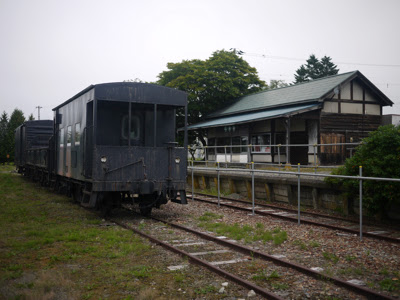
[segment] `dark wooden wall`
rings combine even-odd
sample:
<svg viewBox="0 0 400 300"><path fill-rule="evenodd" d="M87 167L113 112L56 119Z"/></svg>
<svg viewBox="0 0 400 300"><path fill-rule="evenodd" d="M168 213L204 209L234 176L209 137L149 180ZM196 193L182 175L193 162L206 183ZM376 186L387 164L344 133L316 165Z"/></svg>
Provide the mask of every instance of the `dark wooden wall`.
<svg viewBox="0 0 400 300"><path fill-rule="evenodd" d="M369 132L376 130L381 124L381 115L368 115L346 114L325 113L321 113L320 120L320 143L323 144L359 142L363 138L367 136ZM356 146L339 146L325 146L320 148L320 160L322 165L339 164L344 163L345 159L348 158Z"/></svg>

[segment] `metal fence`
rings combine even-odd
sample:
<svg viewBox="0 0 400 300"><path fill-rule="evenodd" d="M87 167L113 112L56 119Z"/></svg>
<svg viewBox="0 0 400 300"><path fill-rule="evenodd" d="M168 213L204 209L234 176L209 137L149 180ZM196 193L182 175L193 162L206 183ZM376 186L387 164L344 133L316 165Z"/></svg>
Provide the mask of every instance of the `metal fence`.
<svg viewBox="0 0 400 300"><path fill-rule="evenodd" d="M289 156L290 148L295 147L308 147L307 155L313 158L311 163L314 168L319 167L319 158L317 156L320 154L336 154L343 155L343 159L351 157L356 147L362 143L359 143L341 143L319 144L288 144L248 145L231 145L209 146L189 146L189 152L192 152L195 159L199 159L209 161L229 163L233 163L233 157L238 155L246 158L246 162L251 162L254 155L261 157L263 155L273 155L277 158L277 162L269 163L271 165L280 165L289 163Z"/></svg>
<svg viewBox="0 0 400 300"><path fill-rule="evenodd" d="M192 200L194 200L194 170L205 170L209 171L212 170L216 172L217 176L218 205L220 208L220 173L236 171L239 172L247 172L251 173L252 182L251 187L252 185L252 215L255 215L255 200L254 177L255 173L271 174L275 173L284 174L291 176L297 176L298 200L297 198L298 210L298 224L300 225L301 221L300 210L301 200L300 202L301 190L301 176L312 176L316 177L350 179L359 181L359 210L360 240L362 240L363 214L362 206L363 200L363 188L362 184L364 180L385 181L400 182L400 178L389 178L367 177L362 177L362 166L359 166L359 175L357 176L335 175L318 173L308 173L300 172L300 163L297 167L297 172L264 170L255 169L253 161L251 164L251 168L221 168L218 161L216 167L195 167L192 160L188 167L191 172L191 176Z"/></svg>

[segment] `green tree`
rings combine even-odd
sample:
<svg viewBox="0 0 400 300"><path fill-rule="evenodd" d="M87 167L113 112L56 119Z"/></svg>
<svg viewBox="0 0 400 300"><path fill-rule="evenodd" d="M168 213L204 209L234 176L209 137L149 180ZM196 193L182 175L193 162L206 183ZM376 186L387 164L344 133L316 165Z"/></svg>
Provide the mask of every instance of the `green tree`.
<svg viewBox="0 0 400 300"><path fill-rule="evenodd" d="M294 75L295 77L295 83L308 82L308 81L328 76L335 75L339 72L336 65L332 63L331 58L326 56L322 57L320 61L314 54L311 54L305 65L301 65Z"/></svg>
<svg viewBox="0 0 400 300"><path fill-rule="evenodd" d="M395 178L400 178L400 126L387 125L379 127L376 131L370 133L368 137L364 139L352 158L346 160L345 165L337 170L335 174L356 176L359 175L359 167L362 166L362 175L368 177ZM387 211L395 202L400 204L400 183L392 182L368 180L363 180L363 206L369 215L376 215L380 217L384 217ZM347 192L350 201L357 198L359 194L359 180L344 180L331 179L330 182L338 183L344 186Z"/></svg>
<svg viewBox="0 0 400 300"><path fill-rule="evenodd" d="M179 63L167 63L168 70L159 74L157 84L179 89L188 93L188 121L190 125L200 121L207 115L232 103L236 98L262 90L266 85L265 81L260 80L257 74L257 70L249 65L244 59L240 57L233 51L220 50L213 53L211 57L205 60L193 59L195 60L185 60ZM183 126L182 118L179 118L177 126ZM201 132L199 138L204 142Z"/></svg>
<svg viewBox="0 0 400 300"><path fill-rule="evenodd" d="M35 119L32 113L31 113L28 118L29 121L35 120Z"/></svg>
<svg viewBox="0 0 400 300"><path fill-rule="evenodd" d="M268 86L268 89L271 89L269 90L285 87L290 85L283 80L279 80L271 79Z"/></svg>
<svg viewBox="0 0 400 300"><path fill-rule="evenodd" d="M10 157L9 161L13 161L14 160L14 156L15 150L14 152L15 142L15 129L19 126L24 123L25 119L24 115L22 111L18 109L15 109L12 113L9 120L7 128L6 148L6 152Z"/></svg>
<svg viewBox="0 0 400 300"><path fill-rule="evenodd" d="M8 139L7 135L8 121L8 116L6 112L4 110L3 112L0 119L0 163L4 163L7 159L6 157L7 153L7 147Z"/></svg>

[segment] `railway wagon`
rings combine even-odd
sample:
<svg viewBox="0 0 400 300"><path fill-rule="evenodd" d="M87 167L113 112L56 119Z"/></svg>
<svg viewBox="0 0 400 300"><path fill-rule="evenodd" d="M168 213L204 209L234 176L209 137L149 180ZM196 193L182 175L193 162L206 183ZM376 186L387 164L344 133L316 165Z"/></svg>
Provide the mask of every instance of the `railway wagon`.
<svg viewBox="0 0 400 300"><path fill-rule="evenodd" d="M48 149L48 156L53 160L47 164L49 184L72 195L75 200L88 207L101 207L106 214L122 201L132 201L138 205L142 214L150 214L153 207L157 207L170 201L186 204L185 184L187 161L187 132L185 128L183 147L178 147L176 140L176 121L177 109L184 111L185 125L187 121L187 98L186 93L173 89L150 84L125 82L92 85L53 109L54 113L54 131Z"/></svg>
<svg viewBox="0 0 400 300"><path fill-rule="evenodd" d="M48 170L51 159L49 155L49 141L53 135L53 129L54 125L52 120L38 120L36 121L27 121L16 129L15 134L15 164L19 172L36 178L42 182L48 180Z"/></svg>

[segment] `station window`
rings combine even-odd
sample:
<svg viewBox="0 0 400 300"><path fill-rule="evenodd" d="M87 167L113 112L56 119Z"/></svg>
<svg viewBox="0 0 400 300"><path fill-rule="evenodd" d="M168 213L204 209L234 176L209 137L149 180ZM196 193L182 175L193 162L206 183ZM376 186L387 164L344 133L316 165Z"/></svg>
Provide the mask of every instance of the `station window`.
<svg viewBox="0 0 400 300"><path fill-rule="evenodd" d="M80 144L81 131L80 127L80 123L76 123L75 125L74 140L74 146L79 146Z"/></svg>
<svg viewBox="0 0 400 300"><path fill-rule="evenodd" d="M241 139L241 152L243 153L247 153L248 151L248 137L246 136L242 136Z"/></svg>
<svg viewBox="0 0 400 300"><path fill-rule="evenodd" d="M59 131L59 143L60 147L64 147L64 128L61 128Z"/></svg>
<svg viewBox="0 0 400 300"><path fill-rule="evenodd" d="M271 138L270 134L261 134L257 135L253 135L252 138L252 143L253 147L252 148L252 152L266 153L270 153L271 151Z"/></svg>
<svg viewBox="0 0 400 300"><path fill-rule="evenodd" d="M73 127L69 126L67 128L67 146L71 146L72 138L72 128Z"/></svg>
<svg viewBox="0 0 400 300"><path fill-rule="evenodd" d="M241 143L241 139L238 135L237 137L232 137L232 153L240 153L241 151L241 146L240 148Z"/></svg>
<svg viewBox="0 0 400 300"><path fill-rule="evenodd" d="M208 154L214 155L215 153L215 147L214 149L216 139L214 138L209 138L208 141Z"/></svg>
<svg viewBox="0 0 400 300"><path fill-rule="evenodd" d="M223 154L232 152L231 151L231 138L229 137L226 137L222 138L218 138L217 141L217 153Z"/></svg>
<svg viewBox="0 0 400 300"><path fill-rule="evenodd" d="M246 136L238 136L236 137L232 137L232 153L247 153L248 149L247 150L248 141L248 137Z"/></svg>

